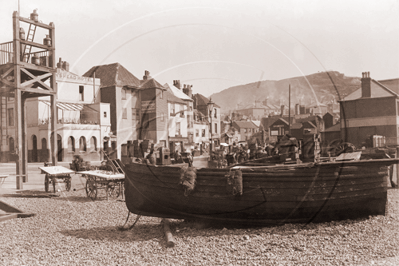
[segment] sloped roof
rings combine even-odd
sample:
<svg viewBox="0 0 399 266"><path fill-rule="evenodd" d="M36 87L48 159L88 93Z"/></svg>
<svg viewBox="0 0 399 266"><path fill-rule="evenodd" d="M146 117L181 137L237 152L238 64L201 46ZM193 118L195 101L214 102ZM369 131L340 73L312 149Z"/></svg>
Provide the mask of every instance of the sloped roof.
<svg viewBox="0 0 399 266"><path fill-rule="evenodd" d="M201 112L196 109L193 109L193 114L198 116L201 117L205 117L205 115Z"/></svg>
<svg viewBox="0 0 399 266"><path fill-rule="evenodd" d="M390 89L398 94L399 94L399 78L395 78L397 79L380 80L378 82L383 85Z"/></svg>
<svg viewBox="0 0 399 266"><path fill-rule="evenodd" d="M101 79L101 87L120 86L127 86L137 88L139 88L141 84L140 80L131 73L119 63L112 63L114 64L102 65L93 67L82 76L89 77L93 77L95 72L95 77Z"/></svg>
<svg viewBox="0 0 399 266"><path fill-rule="evenodd" d="M324 130L323 132L336 132L341 130L340 123L338 123Z"/></svg>
<svg viewBox="0 0 399 266"><path fill-rule="evenodd" d="M198 93L193 96L195 97L197 101L197 105L199 106L200 105L207 105L209 101L209 99L201 94ZM221 108L220 106L219 106L215 103L214 102L214 107Z"/></svg>
<svg viewBox="0 0 399 266"><path fill-rule="evenodd" d="M167 88L165 92L165 95L168 102L178 103L185 104L186 104L186 102L178 97L174 95L170 89L171 88Z"/></svg>
<svg viewBox="0 0 399 266"><path fill-rule="evenodd" d="M328 106L322 103L316 103L308 107L311 108L322 107L326 107Z"/></svg>
<svg viewBox="0 0 399 266"><path fill-rule="evenodd" d="M279 107L274 106L271 104L263 105L265 104L259 103L253 103L248 105L247 105L243 107L238 108L237 111L248 109L260 109L275 110L279 110Z"/></svg>
<svg viewBox="0 0 399 266"><path fill-rule="evenodd" d="M240 128L259 128L251 121L234 121L235 124Z"/></svg>
<svg viewBox="0 0 399 266"><path fill-rule="evenodd" d="M142 80L140 81L141 85L140 84L140 89L146 89L153 88L166 89L161 84L154 79L152 78L144 80Z"/></svg>
<svg viewBox="0 0 399 266"><path fill-rule="evenodd" d="M371 89L371 98L382 97L396 96L399 97L399 91L395 91L399 89L399 81L393 80L388 80L380 82L373 79L371 79L370 86L371 86L370 91ZM350 94L343 99L343 101L354 100L362 98L362 89L360 86L360 88ZM391 87L387 87L388 85L392 86L392 90Z"/></svg>
<svg viewBox="0 0 399 266"><path fill-rule="evenodd" d="M172 86L167 83L165 83L164 86L164 88L169 88L173 94L179 98L180 98L187 101L193 101L193 99L192 99L181 90L177 88L174 86Z"/></svg>
<svg viewBox="0 0 399 266"><path fill-rule="evenodd" d="M260 125L260 121L255 121L251 120L252 124L253 122L258 128Z"/></svg>
<svg viewBox="0 0 399 266"><path fill-rule="evenodd" d="M264 129L267 130L270 126L271 125L280 118L276 116L272 116L274 117L267 117L261 118L261 123Z"/></svg>
<svg viewBox="0 0 399 266"><path fill-rule="evenodd" d="M298 129L302 128L303 124L302 126L302 123L295 123L291 125L291 129Z"/></svg>

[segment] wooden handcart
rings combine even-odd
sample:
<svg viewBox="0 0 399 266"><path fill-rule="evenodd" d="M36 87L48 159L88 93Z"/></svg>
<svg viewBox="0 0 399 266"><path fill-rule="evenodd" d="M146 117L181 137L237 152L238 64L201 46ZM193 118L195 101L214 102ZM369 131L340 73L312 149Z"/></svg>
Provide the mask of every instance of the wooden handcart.
<svg viewBox="0 0 399 266"><path fill-rule="evenodd" d="M72 170L62 166L45 166L43 167L39 167L40 170L41 168L41 173L46 175L45 176L45 181L44 183L46 192L49 192L51 183L53 187L53 191L55 194L56 188L55 190L56 183L65 183L65 189L66 191L70 191L71 187L71 174L76 172Z"/></svg>
<svg viewBox="0 0 399 266"><path fill-rule="evenodd" d="M125 175L121 173L115 173L111 171L99 170L92 170L88 171L77 172L86 178L86 192L87 196L93 200L97 198L99 188L100 189L104 189L106 192L107 201L110 198L117 198L121 195L123 196L124 183Z"/></svg>

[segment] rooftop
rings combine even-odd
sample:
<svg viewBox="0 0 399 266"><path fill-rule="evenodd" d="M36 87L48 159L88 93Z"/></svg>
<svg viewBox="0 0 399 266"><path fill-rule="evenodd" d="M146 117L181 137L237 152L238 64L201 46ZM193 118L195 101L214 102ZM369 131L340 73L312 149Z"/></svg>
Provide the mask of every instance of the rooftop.
<svg viewBox="0 0 399 266"><path fill-rule="evenodd" d="M126 86L135 88L139 88L141 85L141 81L120 64L118 63L112 63L114 64L102 65L93 67L82 76L88 77L92 77L94 76L101 79L101 87L122 86Z"/></svg>

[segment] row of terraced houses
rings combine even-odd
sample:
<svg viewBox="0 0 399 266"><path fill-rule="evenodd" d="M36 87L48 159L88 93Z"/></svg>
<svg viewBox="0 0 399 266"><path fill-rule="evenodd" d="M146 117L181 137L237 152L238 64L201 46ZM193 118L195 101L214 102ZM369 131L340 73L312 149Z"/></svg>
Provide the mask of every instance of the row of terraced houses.
<svg viewBox="0 0 399 266"><path fill-rule="evenodd" d="M220 144L220 107L215 103L210 111L208 103L211 100L200 94L193 94L192 85L180 84L180 80L174 80L172 84L161 84L146 71L142 79L137 78L119 63L91 67L82 77L69 71L69 63L60 60L57 66L57 139L58 161L71 161L75 155L80 155L84 160L93 161L103 160L102 149L114 157L121 158L121 145L136 140L150 140L155 144L169 148L172 153L177 150L182 152L196 148L202 151L209 150L212 141L214 146ZM51 132L50 127L51 114L49 97L27 99L27 130L28 162L43 162L49 160ZM13 98L2 97L0 107L2 115L0 128L2 135L0 150L0 157L2 162L13 161L15 152L14 142L15 134Z"/></svg>

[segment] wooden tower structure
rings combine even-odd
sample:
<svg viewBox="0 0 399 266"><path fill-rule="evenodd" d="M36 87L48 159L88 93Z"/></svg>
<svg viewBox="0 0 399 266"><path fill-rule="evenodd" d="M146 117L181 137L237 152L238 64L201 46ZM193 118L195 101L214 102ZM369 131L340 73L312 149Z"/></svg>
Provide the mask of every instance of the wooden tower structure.
<svg viewBox="0 0 399 266"><path fill-rule="evenodd" d="M1 144L3 144L4 136L4 122L9 123L6 119L14 119L13 123L15 128L14 132L15 146L16 176L16 189L22 189L23 182L28 182L27 165L28 158L26 108L25 103L26 99L36 97L49 96L51 103L51 157L53 166L57 164L57 140L56 123L57 119L56 106L56 77L55 48L55 28L53 22L48 25L38 21L38 15L36 10L27 18L21 17L16 10L13 14L13 41L0 44L0 94L1 98L0 105L0 118ZM3 113L9 111L3 106L9 98L14 98L14 115ZM42 39L38 42L37 33L44 34Z"/></svg>

